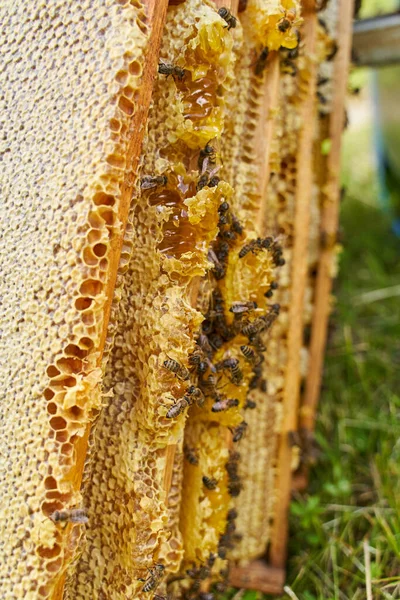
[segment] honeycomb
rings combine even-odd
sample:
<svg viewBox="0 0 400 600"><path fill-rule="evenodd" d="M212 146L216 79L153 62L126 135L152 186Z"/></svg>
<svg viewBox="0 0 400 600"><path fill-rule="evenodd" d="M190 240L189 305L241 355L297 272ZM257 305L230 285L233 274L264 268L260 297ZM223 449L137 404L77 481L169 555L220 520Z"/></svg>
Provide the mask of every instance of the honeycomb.
<svg viewBox="0 0 400 600"><path fill-rule="evenodd" d="M7 39L3 52L1 112L2 206L1 248L2 278L1 320L4 327L0 350L2 391L1 448L1 573L0 594L2 598L49 598L61 575L82 544L83 523L56 523L51 517L56 511L75 510L81 505L78 470L84 454L86 429L102 405L100 355L109 281L115 276L110 269L110 257L124 230L119 215L129 139L129 126L134 108L134 96L140 84L142 54L147 40L145 15L139 2L84 1L72 4L55 1L50 3L2 2L0 16Z"/></svg>
<svg viewBox="0 0 400 600"><path fill-rule="evenodd" d="M250 0L234 21L210 0L190 0L169 2L148 118L140 124L144 137L138 169L130 156L140 92L153 76L145 73L150 33L144 0L103 0L66 5L59 1L23 6L5 0L0 13L8 33L3 78L1 156L5 168L1 258L3 266L1 316L5 325L0 350L4 398L2 413L2 539L0 594L4 598L96 600L175 598L200 598L226 591L230 562L246 563L264 554L270 539L276 501L277 449L282 416L293 255L298 138L302 125L299 108L308 91L310 60L301 37L303 22L299 0ZM322 179L319 150L330 99L335 10L328 7L320 28L317 60L323 82L318 99L321 118L315 132L315 173L310 234L309 277L304 323L311 321L313 297L312 271L318 258ZM265 113L269 77L278 60L280 67L278 109ZM258 139L266 121L274 126L268 157L261 156ZM266 191L261 182L267 166L271 174ZM128 191L130 205L127 220L124 209Z"/></svg>

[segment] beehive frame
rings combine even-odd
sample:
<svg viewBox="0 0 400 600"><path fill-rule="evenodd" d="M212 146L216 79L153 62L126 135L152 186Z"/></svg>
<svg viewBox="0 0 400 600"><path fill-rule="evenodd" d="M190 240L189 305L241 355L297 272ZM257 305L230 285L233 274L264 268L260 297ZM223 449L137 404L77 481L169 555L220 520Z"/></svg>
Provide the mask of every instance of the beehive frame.
<svg viewBox="0 0 400 600"><path fill-rule="evenodd" d="M296 283L294 274L292 280L293 292L292 317L290 321L289 340L291 368L286 381L286 418L282 428L278 471L281 475L277 486L281 501L268 553L264 561L256 561L244 568L236 567L232 570L231 579L233 585L275 594L283 592L288 533L288 511L292 490L303 490L307 487L308 471L306 466L293 473L291 465L291 452L287 434L303 427L310 432L314 431L320 388L326 337L331 303L330 299L337 249L336 245L340 200L340 177L341 141L345 118L345 100L351 45L351 33L354 3L341 0L339 4L337 37L338 51L335 58L334 77L335 84L330 113L319 143L328 138L331 144L331 149L327 156L320 156L320 175L323 185L320 192L321 216L320 234L322 240L314 291L314 304L309 351L309 365L303 395L300 391L300 351L302 346L303 328L302 316L304 300L304 287L307 276L307 254L313 162L312 157L313 134L312 126L303 132L301 157L306 156L303 167L306 174L297 200L295 222L297 249L292 273L300 274ZM304 2L305 19L312 52L313 43L315 51L316 20L315 4ZM305 114L310 115L315 108L312 104L316 81L308 98L304 103ZM313 75L316 80L316 70Z"/></svg>
<svg viewBox="0 0 400 600"><path fill-rule="evenodd" d="M130 73L140 78L137 91L125 85L127 73L116 73L121 95L117 97L125 125L123 143L129 142L124 148L124 180L118 172L120 190L118 212L111 217L107 206L116 200L110 196L95 197L95 205L100 207L100 218L90 212L89 222L96 230L103 227L108 237L107 248L97 246L98 258L107 250L107 261L101 261L106 274L99 294L95 282L85 288L102 302L97 322L98 332L95 350L87 361L87 368L79 372L91 411L83 434L72 436L68 452L77 457L72 471L64 470L64 487L66 502L70 498L78 500L88 447L91 422L100 410L100 370L111 351L116 329L114 325L124 265L130 256L129 211L132 194L135 190L139 161L145 160L145 154L140 157L149 111L153 110L152 95L167 9L167 1L149 0L142 2L134 0L130 3L138 16L138 29L148 35L144 50L144 67L141 71L133 60ZM283 394L283 424L280 430L277 462L276 505L267 561L258 560L245 567L232 567L230 582L240 587L254 588L266 592L279 593L283 587L287 536L287 514L292 484L292 453L287 434L297 430L300 398L300 356L306 276L312 178L313 125L316 108L315 98L317 73L316 64L312 57L309 63L309 72L306 89L298 110L302 122L296 159L301 176L296 182L291 291L291 301L289 306L288 353ZM278 51L271 51L262 83L257 92L257 120L253 136L255 155L252 176L257 182L255 196L266 199L270 181L271 149L274 136L275 116L278 109L280 72ZM340 10L339 50L336 61L336 80L341 83L336 89L330 132L333 150L327 160L330 177L328 192L323 192L330 201L323 206L323 233L328 240L334 240L337 223L338 166L343 113L339 115L343 102L350 36L351 6L342 0ZM311 355L319 358L324 344L327 316L326 306L330 290L331 272L330 268L335 246L327 244L321 255L316 294ZM174 491L177 461L182 460L180 442L177 438L165 447L165 467L161 488L166 497L166 507L177 502ZM316 372L310 371L299 425L312 429L317 399L321 364L317 363ZM313 57L316 49L317 16L314 4L309 0L303 2L304 40L307 54ZM60 374L58 367L50 365L47 375L54 379L55 393L51 387L45 390L45 397L51 407L50 417L56 431L62 429L63 417L52 417L53 404L51 400L54 394L66 394L62 389L68 377ZM65 583L64 570L50 593L51 585L41 585L39 596L61 599ZM263 236L268 235L267 220L268 207L265 202L259 205L257 225L253 231ZM194 310L198 288L195 277L188 296L187 318L199 319ZM65 555L67 564L73 556L80 536L70 536ZM215 0L217 7L226 7L236 15L239 9L239 0L225 1ZM111 171L120 169L121 158L117 150L106 159ZM205 193L203 197L211 213L219 196ZM39 548L44 556L57 557L39 538ZM73 359L58 359L65 369L77 369ZM68 526L56 532L58 537L67 539L73 529ZM49 572L58 570L63 560L55 558L50 564ZM85 310L85 301L91 304L94 300L78 299L77 310ZM59 499L52 487L47 487L49 498ZM221 185L218 193L229 195L229 187ZM42 525L35 522L34 531L40 533ZM231 448L231 441L226 439L225 453ZM213 223L211 219L207 235L212 235ZM47 486L53 485L53 476L46 479ZM88 355L69 346L71 352ZM56 434L62 442L65 433L61 432ZM52 525L48 523L47 532L52 535ZM52 513L50 501L46 515ZM128 52L122 56L125 60L131 56ZM80 414L77 406L72 406L76 413ZM183 4L174 0L171 5ZM134 94L134 108L130 99ZM106 227L101 223L103 214Z"/></svg>

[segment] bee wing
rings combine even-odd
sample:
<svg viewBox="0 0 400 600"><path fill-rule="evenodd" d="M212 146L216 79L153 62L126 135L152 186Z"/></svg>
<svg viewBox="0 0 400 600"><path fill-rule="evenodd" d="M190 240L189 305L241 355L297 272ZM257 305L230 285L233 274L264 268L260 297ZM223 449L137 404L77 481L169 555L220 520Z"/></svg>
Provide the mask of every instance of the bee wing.
<svg viewBox="0 0 400 600"><path fill-rule="evenodd" d="M145 190L153 188L157 186L157 183L147 180L143 180L140 185L141 189Z"/></svg>

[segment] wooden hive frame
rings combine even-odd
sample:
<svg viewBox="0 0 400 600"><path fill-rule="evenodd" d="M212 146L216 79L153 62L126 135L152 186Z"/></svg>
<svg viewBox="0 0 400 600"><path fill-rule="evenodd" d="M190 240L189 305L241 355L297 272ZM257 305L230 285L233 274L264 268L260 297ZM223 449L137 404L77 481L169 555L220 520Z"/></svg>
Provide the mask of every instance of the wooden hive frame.
<svg viewBox="0 0 400 600"><path fill-rule="evenodd" d="M313 119L309 119L316 109L315 97L317 72L316 63L312 63L307 93L301 101L300 112L303 124L297 151L297 167L302 176L297 182L291 293L291 302L289 316L287 375L284 386L283 419L278 448L276 488L278 495L269 553L267 560L256 560L244 568L232 567L230 582L237 587L255 589L268 593L280 593L284 585L286 552L288 532L288 509L292 487L291 450L288 441L288 433L299 427L300 379L300 356L303 323L302 318L306 280L312 173ZM122 192L122 199L118 217L120 228L111 240L109 275L106 284L106 300L101 337L96 356L97 366L101 365L109 344L107 328L113 308L113 295L116 288L119 263L132 193L135 182L149 110L167 8L169 0L142 0L147 14L147 26L150 33L146 50L140 91L135 99L136 111L130 123L131 136L127 157L128 166ZM332 149L327 159L328 181L323 209L322 230L330 239L335 240L338 216L340 137L343 124L343 106L349 50L352 3L347 0L340 0L339 52L337 57L335 97L330 125ZM309 375L301 414L300 425L313 429L322 364L321 354L325 344L329 297L331 288L331 264L335 249L332 243L323 249L320 258L316 289L315 310L311 343L311 363L316 366ZM265 198L270 176L270 156L274 127L274 115L278 106L280 69L278 52L271 52L260 96L261 108L255 135L257 151L258 190L260 198ZM315 54L317 31L317 15L313 0L303 0L305 42L308 54ZM80 490L90 430L89 424L84 435L76 440L75 452L79 459L74 466L73 489ZM175 445L169 445L163 483L165 491L170 491L175 452ZM239 0L214 0L217 7L226 7L236 16L239 9ZM62 599L65 577L61 575L51 596L53 600ZM265 204L260 207L260 233L266 234L264 225L267 208ZM193 305L197 292L195 284L190 294ZM182 0L171 0L169 4L180 4Z"/></svg>
<svg viewBox="0 0 400 600"><path fill-rule="evenodd" d="M287 375L284 388L283 420L278 450L276 487L278 498L269 552L266 560L256 560L245 567L232 566L230 583L237 587L258 590L262 592L275 594L283 592L288 532L288 512L292 488L304 485L304 475L293 478L291 463L292 454L288 439L288 433L302 427L313 430L318 399L329 310L329 297L331 290L331 266L335 249L334 243L321 250L316 283L315 302L310 349L310 362L313 366L308 375L304 397L300 400L300 352L302 344L303 326L302 318L307 269L307 250L310 215L310 202L313 172L312 161L314 119L310 119L310 114L316 116L316 105L315 101L317 70L315 62L310 75L308 94L304 97L300 110L304 124L299 141L297 163L301 176L297 183L294 229L294 256L291 287L291 303L289 317ZM339 50L335 62L335 88L332 113L330 118L329 135L332 141L332 148L326 162L329 179L325 193L327 200L323 206L321 228L331 239L335 239L338 219L339 188L340 143L344 114L344 100L350 45L350 33L352 13L352 2L340 0L339 28L338 35ZM277 54L270 58L268 71L264 82L262 108L256 135L258 154L259 189L261 197L265 197L270 175L270 153L274 124L274 110L278 105L279 79L279 58ZM160 45L167 4L148 0L147 4L152 43L147 57L148 67L145 72L146 82L138 118L145 120L151 98L152 81L157 69L157 49ZM317 30L317 14L313 0L304 0L303 7L305 41L309 55L315 53ZM169 450L165 480L165 490L170 489L175 447L171 446ZM133 173L141 150L142 132L138 133L132 153L131 163ZM224 6L237 16L239 0L214 0L218 8ZM265 204L260 207L260 222L264 223L267 208ZM127 212L121 216L121 220L126 223ZM117 265L119 253L116 247L115 258ZM110 296L114 286L110 283ZM170 4L181 3L171 0ZM127 198L130 189L127 184Z"/></svg>
<svg viewBox="0 0 400 600"><path fill-rule="evenodd" d="M334 79L335 85L332 101L332 107L325 129L326 137L332 141L328 156L321 157L319 167L326 182L320 193L321 216L320 223L320 234L324 241L321 245L315 281L314 296L314 306L311 327L311 337L309 347L309 364L312 365L307 374L304 391L300 402L299 421L298 427L314 433L322 377L324 356L327 340L328 325L331 308L331 296L333 281L333 271L337 253L336 241L339 221L340 195L341 138L345 122L345 100L347 85L347 77L351 52L351 37L354 2L341 0L337 33L338 45L338 52L335 59ZM308 482L308 469L303 467L294 475L292 488L296 490L305 490Z"/></svg>
<svg viewBox="0 0 400 600"><path fill-rule="evenodd" d="M354 2L345 0L339 0L337 41L338 51L335 59L333 100L327 130L331 145L330 152L323 162L322 171L325 182L321 195L321 224L320 231L328 241L321 250L318 262L315 285L309 361L311 366L307 375L304 395L300 396L300 352L302 347L304 298L307 273L307 254L310 218L310 202L313 179L313 126L316 115L315 99L317 71L315 64L312 74L308 93L300 110L305 124L299 141L298 166L301 176L297 181L296 208L294 226L295 235L291 287L291 304L289 316L287 375L284 390L283 421L281 430L277 462L277 505L270 546L265 559L254 561L244 567L232 567L230 579L233 586L274 594L282 593L285 579L288 533L288 514L291 494L294 489L305 489L309 473L304 469L294 475L291 465L292 453L287 433L303 428L314 432L320 388L330 309L330 297L332 286L332 266L335 258L340 198L340 164L341 140L345 116L344 105L351 46L351 32ZM318 17L313 0L304 0L303 7L305 38L308 53L315 53ZM268 151L261 145L259 153L268 158ZM271 85L270 94L277 94L278 86ZM263 176L268 179L269 174L267 165ZM272 102L269 94L265 103ZM276 96L271 105L278 103Z"/></svg>

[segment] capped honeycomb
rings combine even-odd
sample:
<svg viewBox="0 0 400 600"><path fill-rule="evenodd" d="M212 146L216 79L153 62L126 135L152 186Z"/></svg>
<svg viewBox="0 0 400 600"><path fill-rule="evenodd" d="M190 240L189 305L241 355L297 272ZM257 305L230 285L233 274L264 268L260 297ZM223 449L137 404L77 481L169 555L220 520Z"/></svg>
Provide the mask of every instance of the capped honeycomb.
<svg viewBox="0 0 400 600"><path fill-rule="evenodd" d="M0 148L5 174L1 258L3 267L1 316L6 328L0 346L4 399L2 410L2 539L0 594L3 598L101 600L184 598L210 600L227 589L230 564L245 564L263 555L272 537L277 500L278 452L287 366L296 225L296 192L299 185L298 140L304 125L301 106L312 88L311 67L317 61L322 79L315 101L321 116L315 127L315 171L309 235L309 276L303 324L311 321L313 301L313 269L319 257L321 200L324 180L320 151L332 88L331 59L334 55L335 8L328 8L319 27L317 53L311 57L302 36L305 17L299 0L248 0L237 15L209 0L174 1L168 4L133 0L106 0L17 6L7 0L0 10L8 34L2 79L3 135ZM148 117L142 96L151 97ZM293 470L301 460L294 446Z"/></svg>
<svg viewBox="0 0 400 600"><path fill-rule="evenodd" d="M83 522L55 522L55 511L75 510L82 505L76 466L83 460L85 431L102 404L100 356L102 332L106 324L107 287L114 276L109 259L123 232L119 215L129 141L129 126L134 108L134 97L140 82L142 54L147 40L144 14L140 2L124 3L105 0L94 3L85 0L78 3L2 2L0 12L3 30L7 33L1 73L1 102L2 216L0 261L2 265L1 320L3 329L0 350L2 392L1 443L1 598L49 598L62 572L82 545Z"/></svg>

